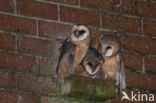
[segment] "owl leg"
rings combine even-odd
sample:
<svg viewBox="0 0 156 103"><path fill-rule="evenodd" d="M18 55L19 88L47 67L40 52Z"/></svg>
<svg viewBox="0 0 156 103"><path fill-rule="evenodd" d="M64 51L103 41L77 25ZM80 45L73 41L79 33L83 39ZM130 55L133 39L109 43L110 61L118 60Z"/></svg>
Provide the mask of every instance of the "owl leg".
<svg viewBox="0 0 156 103"><path fill-rule="evenodd" d="M115 81L115 85L118 86L119 86L119 74L118 71L116 77Z"/></svg>
<svg viewBox="0 0 156 103"><path fill-rule="evenodd" d="M111 78L111 77L105 74L104 75L105 80L110 80Z"/></svg>
<svg viewBox="0 0 156 103"><path fill-rule="evenodd" d="M72 76L73 75L76 73L76 66L74 62L74 55L72 54L70 54L68 58L69 64L70 62L70 67L69 72Z"/></svg>
<svg viewBox="0 0 156 103"><path fill-rule="evenodd" d="M66 75L70 74L69 71L70 66L71 66L69 62L67 60L64 65L61 65L59 70L57 74L57 83L60 84L64 83L64 78L65 80Z"/></svg>

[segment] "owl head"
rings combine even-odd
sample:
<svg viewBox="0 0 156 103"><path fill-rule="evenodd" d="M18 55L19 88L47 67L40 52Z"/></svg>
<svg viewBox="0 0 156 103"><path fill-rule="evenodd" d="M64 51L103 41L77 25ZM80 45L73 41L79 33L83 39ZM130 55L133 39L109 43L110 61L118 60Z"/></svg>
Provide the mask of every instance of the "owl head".
<svg viewBox="0 0 156 103"><path fill-rule="evenodd" d="M76 44L85 40L88 38L90 38L90 32L89 28L83 25L74 25L72 28L71 41Z"/></svg>
<svg viewBox="0 0 156 103"><path fill-rule="evenodd" d="M101 67L104 62L102 55L95 49L90 47L84 59L82 65L83 63L83 68L85 69L88 74L93 75L97 74L99 71Z"/></svg>
<svg viewBox="0 0 156 103"><path fill-rule="evenodd" d="M107 57L115 55L120 51L121 46L120 41L117 36L111 35L102 35L100 38L101 49L102 51L102 55Z"/></svg>

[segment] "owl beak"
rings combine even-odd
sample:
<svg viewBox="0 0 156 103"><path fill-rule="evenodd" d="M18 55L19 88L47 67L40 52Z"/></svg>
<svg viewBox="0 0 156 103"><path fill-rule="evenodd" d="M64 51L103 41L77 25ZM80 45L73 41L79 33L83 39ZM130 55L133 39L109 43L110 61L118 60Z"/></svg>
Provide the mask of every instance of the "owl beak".
<svg viewBox="0 0 156 103"><path fill-rule="evenodd" d="M102 48L102 54L105 54L106 52L106 48Z"/></svg>
<svg viewBox="0 0 156 103"><path fill-rule="evenodd" d="M105 54L107 52L106 47L108 46L103 45L102 48L102 54Z"/></svg>
<svg viewBox="0 0 156 103"><path fill-rule="evenodd" d="M76 35L77 36L79 36L79 32L77 30Z"/></svg>
<svg viewBox="0 0 156 103"><path fill-rule="evenodd" d="M75 32L75 36L78 37L79 35L79 31L76 30Z"/></svg>

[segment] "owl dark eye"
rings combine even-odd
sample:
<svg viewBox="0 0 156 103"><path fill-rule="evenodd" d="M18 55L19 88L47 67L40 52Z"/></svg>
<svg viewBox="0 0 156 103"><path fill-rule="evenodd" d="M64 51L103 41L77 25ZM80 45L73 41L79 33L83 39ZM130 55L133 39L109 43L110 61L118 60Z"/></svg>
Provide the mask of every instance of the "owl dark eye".
<svg viewBox="0 0 156 103"><path fill-rule="evenodd" d="M106 49L111 49L111 46L107 46L109 47L106 47Z"/></svg>
<svg viewBox="0 0 156 103"><path fill-rule="evenodd" d="M93 64L90 62L86 63L91 67L93 67Z"/></svg>
<svg viewBox="0 0 156 103"><path fill-rule="evenodd" d="M80 30L79 33L80 34L82 34L86 32L84 30Z"/></svg>
<svg viewBox="0 0 156 103"><path fill-rule="evenodd" d="M96 64L95 67L96 67L100 64Z"/></svg>

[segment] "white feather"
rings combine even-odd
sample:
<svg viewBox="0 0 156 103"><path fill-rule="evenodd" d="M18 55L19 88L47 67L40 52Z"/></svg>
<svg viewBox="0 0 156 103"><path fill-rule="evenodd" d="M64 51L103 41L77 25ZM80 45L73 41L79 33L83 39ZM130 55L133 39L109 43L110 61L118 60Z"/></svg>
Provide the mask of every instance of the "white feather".
<svg viewBox="0 0 156 103"><path fill-rule="evenodd" d="M96 70L92 73L93 75L97 73L99 71L100 67L100 66L99 64L97 68L96 66Z"/></svg>
<svg viewBox="0 0 156 103"><path fill-rule="evenodd" d="M92 71L90 67L91 66L86 65L86 69L88 73L92 75Z"/></svg>
<svg viewBox="0 0 156 103"><path fill-rule="evenodd" d="M106 51L108 52L105 53L105 56L112 56L114 50L114 46L110 46L112 47Z"/></svg>
<svg viewBox="0 0 156 103"><path fill-rule="evenodd" d="M88 33L84 33L84 34L77 38L73 33L72 37L73 41L80 41L85 39L88 35Z"/></svg>
<svg viewBox="0 0 156 103"><path fill-rule="evenodd" d="M81 25L79 26L79 30L85 30L87 28L85 26Z"/></svg>
<svg viewBox="0 0 156 103"><path fill-rule="evenodd" d="M99 71L100 67L101 66L96 67L96 70L93 72L90 66L88 64L86 67L87 72L91 75L94 75L95 74Z"/></svg>

